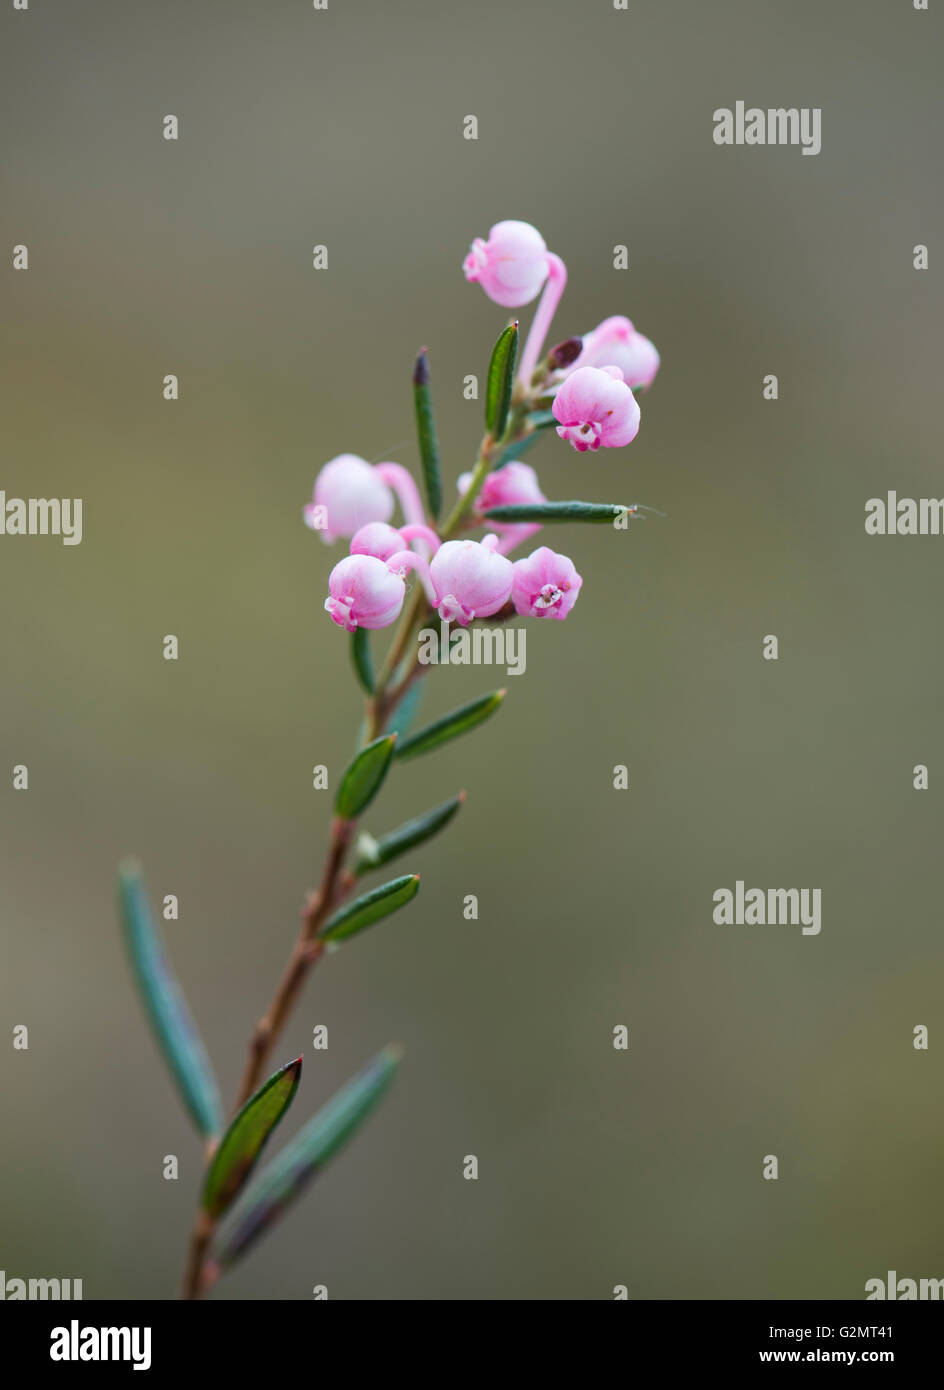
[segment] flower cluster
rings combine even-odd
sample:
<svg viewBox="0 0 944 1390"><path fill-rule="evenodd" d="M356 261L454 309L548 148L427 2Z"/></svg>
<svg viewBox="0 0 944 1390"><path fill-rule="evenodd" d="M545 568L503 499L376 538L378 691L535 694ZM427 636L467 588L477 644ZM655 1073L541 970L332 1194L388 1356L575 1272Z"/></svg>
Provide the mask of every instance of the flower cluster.
<svg viewBox="0 0 944 1390"><path fill-rule="evenodd" d="M491 617L511 602L516 613L530 616L563 618L572 608L582 581L570 560L542 546L527 558L512 563L503 553L498 534L488 534L480 541L466 539L441 542L433 530L425 525L394 527L376 520L358 528L350 539L350 553L332 569L329 579L330 594L323 605L335 623L348 631L387 627L398 619L404 603L407 575L414 570L422 579L431 603L443 621L468 626L473 620ZM411 540L423 540L432 550L429 562L408 546ZM530 527L506 527L506 534L539 529Z"/></svg>
<svg viewBox="0 0 944 1390"><path fill-rule="evenodd" d="M390 626L402 612L409 576L415 575L442 621L462 626L498 615L564 619L573 607L583 581L569 558L543 545L526 557L512 561L508 555L541 530L542 519L547 502L534 469L517 458L495 458L495 444L522 444L536 429L542 406L556 425L557 435L581 453L628 445L638 434L641 413L634 391L649 389L660 365L657 349L624 317L611 317L538 360L567 279L566 268L533 226L516 220L493 225L487 239L476 238L462 266L467 280L477 282L494 303L514 309L541 297L519 364L513 397L515 429L509 423L501 440L489 438L475 470L459 477L460 508L443 530L427 515L412 475L398 463L371 464L355 454L342 454L325 465L316 478L312 503L304 508L305 522L328 542L348 538L350 553L331 570L325 609L336 624L350 632ZM453 534L481 522L490 530L481 541ZM390 524L398 502L403 524Z"/></svg>

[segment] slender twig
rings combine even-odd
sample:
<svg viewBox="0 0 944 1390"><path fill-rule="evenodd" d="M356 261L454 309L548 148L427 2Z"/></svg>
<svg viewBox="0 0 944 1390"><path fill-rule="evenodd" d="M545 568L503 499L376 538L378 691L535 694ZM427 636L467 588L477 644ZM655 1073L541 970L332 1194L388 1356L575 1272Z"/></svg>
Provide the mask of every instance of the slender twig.
<svg viewBox="0 0 944 1390"><path fill-rule="evenodd" d="M257 1089L265 1063L311 968L324 950L315 935L345 891L351 891L348 879L340 880L341 871L357 822L334 818L320 890L307 902L300 933L268 1009L258 1022L250 1041L247 1060L235 1107L239 1108ZM421 586L416 586L376 682L374 696L368 701L367 716L368 741L377 737L413 682L423 673L415 658L393 691L388 689L391 677L404 659L412 633L428 604ZM527 399L519 400L500 439L484 436L470 486L457 502L443 528L442 537L447 539L461 526L476 499L498 451L519 439L527 410Z"/></svg>
<svg viewBox="0 0 944 1390"><path fill-rule="evenodd" d="M202 1208L197 1214L191 1234L183 1280L181 1297L185 1299L194 1299L200 1297L205 1257L216 1223Z"/></svg>
<svg viewBox="0 0 944 1390"><path fill-rule="evenodd" d="M396 704L387 690L390 680L404 657L415 627L424 619L424 610L431 611L422 588L418 584L410 597L401 619L401 623L376 679L374 697L368 702L367 719L367 742L378 737Z"/></svg>
<svg viewBox="0 0 944 1390"><path fill-rule="evenodd" d="M249 1042L245 1066L233 1109L236 1113L257 1089L266 1063L301 992L310 970L325 951L316 934L339 902L353 890L356 877L343 866L358 822L334 817L319 889L306 902L298 935L266 1012L257 1021ZM416 626L432 612L422 586L415 586L365 709L366 742L378 737L408 690L424 673L416 652L404 673L400 669ZM500 439L484 436L469 488L459 498L439 533L444 541L470 526L469 514L497 455L527 432L525 421L531 398L517 391L506 429ZM218 1222L200 1208L191 1233L181 1295L186 1299L198 1299L219 1277L219 1268L206 1257ZM208 1164L216 1143L207 1144ZM399 671L399 680L391 689L390 684Z"/></svg>
<svg viewBox="0 0 944 1390"><path fill-rule="evenodd" d="M264 1065L300 992L311 967L323 953L323 945L317 939L317 932L339 900L338 880L356 823L336 817L332 825L328 852L319 891L310 897L302 916L301 926L290 956L268 1008L257 1023L250 1040L247 1059L234 1110L238 1110L258 1088Z"/></svg>

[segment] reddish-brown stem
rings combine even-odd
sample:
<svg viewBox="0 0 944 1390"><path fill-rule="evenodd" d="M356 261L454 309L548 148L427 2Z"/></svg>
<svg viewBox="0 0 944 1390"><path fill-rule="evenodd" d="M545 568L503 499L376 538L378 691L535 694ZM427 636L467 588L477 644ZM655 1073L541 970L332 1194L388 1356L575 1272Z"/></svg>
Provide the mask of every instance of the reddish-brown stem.
<svg viewBox="0 0 944 1390"><path fill-rule="evenodd" d="M198 1299L202 1292L204 1262L207 1250L215 1228L215 1223L208 1213L200 1209L197 1214L191 1234L184 1274L181 1295L183 1299Z"/></svg>
<svg viewBox="0 0 944 1390"><path fill-rule="evenodd" d="M269 1006L253 1030L234 1108L236 1113L257 1089L267 1060L299 996L311 968L325 950L317 934L339 902L353 890L357 876L343 867L356 827L356 821L334 817L319 889L309 897L303 912L300 930ZM366 704L367 740L377 738L403 697L424 671L416 655L395 686L389 687L403 661L413 632L427 608L424 591L417 585L378 677L374 695ZM475 524L469 514L499 447L519 438L529 401L517 387L509 426L501 440L484 437L470 488L457 502L442 528L443 540ZM222 1271L207 1255L217 1222L200 1208L195 1219L190 1238L181 1295L185 1299L197 1299L215 1283ZM210 1162L218 1140L207 1140L206 1163Z"/></svg>
<svg viewBox="0 0 944 1390"><path fill-rule="evenodd" d="M328 853L318 891L310 897L303 914L301 926L290 956L268 1008L257 1023L251 1037L245 1066L234 1109L238 1110L258 1088L265 1063L300 993L311 967L323 953L323 944L316 939L318 931L340 899L339 878L356 822L336 817L332 823Z"/></svg>

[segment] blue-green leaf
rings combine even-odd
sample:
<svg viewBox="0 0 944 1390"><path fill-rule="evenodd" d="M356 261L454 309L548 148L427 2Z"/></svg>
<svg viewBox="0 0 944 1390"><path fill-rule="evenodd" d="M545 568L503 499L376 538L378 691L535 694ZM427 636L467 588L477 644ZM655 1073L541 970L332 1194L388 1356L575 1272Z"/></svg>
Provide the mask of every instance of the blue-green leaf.
<svg viewBox="0 0 944 1390"><path fill-rule="evenodd" d="M351 636L351 649L352 661L358 680L367 695L374 695L374 674L371 656L369 630L358 626Z"/></svg>
<svg viewBox="0 0 944 1390"><path fill-rule="evenodd" d="M497 471L505 467L509 463L520 460L542 436L540 431L535 431L525 435L521 438L510 443L500 455L492 471Z"/></svg>
<svg viewBox="0 0 944 1390"><path fill-rule="evenodd" d="M391 1083L402 1055L399 1049L389 1045L324 1105L275 1160L266 1166L248 1190L234 1213L231 1234L222 1242L217 1259L221 1266L229 1265L247 1250L262 1233L285 1212L307 1184L350 1139L379 1101Z"/></svg>
<svg viewBox="0 0 944 1390"><path fill-rule="evenodd" d="M167 959L159 930L151 909L138 865L128 860L119 869L118 884L119 910L123 933L143 1005L161 1051L170 1068L184 1103L200 1133L207 1137L218 1134L224 1122L219 1090L210 1062L179 985Z"/></svg>
<svg viewBox="0 0 944 1390"><path fill-rule="evenodd" d="M505 467L509 463L521 459L543 435L544 431L549 427L558 423L550 410L534 412L527 417L526 424L527 432L520 438L511 442L500 455L492 471L497 471Z"/></svg>
<svg viewBox="0 0 944 1390"><path fill-rule="evenodd" d="M387 723L387 732L402 735L406 733L413 721L421 704L425 683L421 680L415 680L397 706Z"/></svg>
<svg viewBox="0 0 944 1390"><path fill-rule="evenodd" d="M531 413L527 418L527 422L531 430L538 433L544 430L559 424L551 409Z"/></svg>
<svg viewBox="0 0 944 1390"><path fill-rule="evenodd" d="M454 710L445 716L420 730L415 734L399 741L396 750L397 758L408 758L428 752L474 728L492 715L502 702L506 693L505 688L476 699Z"/></svg>

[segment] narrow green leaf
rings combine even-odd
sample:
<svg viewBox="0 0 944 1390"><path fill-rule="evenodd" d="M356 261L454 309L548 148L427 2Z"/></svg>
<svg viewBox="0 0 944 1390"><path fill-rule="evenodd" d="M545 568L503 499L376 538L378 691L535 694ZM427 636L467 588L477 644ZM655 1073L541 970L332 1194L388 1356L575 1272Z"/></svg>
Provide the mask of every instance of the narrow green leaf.
<svg viewBox="0 0 944 1390"><path fill-rule="evenodd" d="M559 423L551 410L532 412L527 418L529 426L533 431L538 432L557 425Z"/></svg>
<svg viewBox="0 0 944 1390"><path fill-rule="evenodd" d="M535 504L510 504L492 508L482 513L486 519L505 522L528 522L533 521L545 523L569 522L612 523L616 518L625 514L631 517L637 512L638 507L615 504L602 504L577 501L555 501Z"/></svg>
<svg viewBox="0 0 944 1390"><path fill-rule="evenodd" d="M203 1208L212 1218L218 1218L228 1207L251 1173L266 1142L294 1099L301 1075L302 1056L275 1072L244 1105L231 1122L216 1151L206 1176L202 1201Z"/></svg>
<svg viewBox="0 0 944 1390"><path fill-rule="evenodd" d="M395 857L425 842L448 824L463 803L466 795L462 793L425 813L403 824L378 840L364 834L359 838L354 873L360 875L391 861Z"/></svg>
<svg viewBox="0 0 944 1390"><path fill-rule="evenodd" d="M335 913L317 932L317 936L321 941L336 942L346 939L392 913L412 900L419 888L419 875L403 875L358 898Z"/></svg>
<svg viewBox="0 0 944 1390"><path fill-rule="evenodd" d="M368 630L358 626L352 634L351 643L351 650L352 660L356 674L361 685L367 695L374 695L374 673L370 650L370 639Z"/></svg>
<svg viewBox="0 0 944 1390"><path fill-rule="evenodd" d="M533 412L527 419L530 429L523 437L509 444L493 467L492 471L498 471L509 463L520 459L542 436L543 431L557 422L551 411Z"/></svg>
<svg viewBox="0 0 944 1390"><path fill-rule="evenodd" d="M413 377L416 423L426 494L430 515L434 519L439 516L442 503L442 479L437 436L431 396L429 371L425 347L416 358Z"/></svg>
<svg viewBox="0 0 944 1390"><path fill-rule="evenodd" d="M210 1062L179 985L167 959L158 927L151 910L138 864L128 860L120 866L118 880L119 909L124 937L144 1008L161 1051L173 1075L184 1103L200 1133L206 1137L218 1134L224 1122L219 1091Z"/></svg>
<svg viewBox="0 0 944 1390"><path fill-rule="evenodd" d="M360 815L376 794L384 780L393 754L397 734L388 734L376 739L359 751L343 774L337 794L335 806L337 815L345 819L353 819Z"/></svg>
<svg viewBox="0 0 944 1390"><path fill-rule="evenodd" d="M218 1261L221 1266L231 1265L285 1212L307 1184L353 1136L387 1090L396 1072L402 1054L399 1048L388 1046L329 1100L287 1146L258 1176L244 1196L234 1214L232 1231L221 1244Z"/></svg>
<svg viewBox="0 0 944 1390"><path fill-rule="evenodd" d="M504 433L507 422L513 390L518 341L518 322L516 321L504 330L497 340L489 366L486 390L486 427L493 439L500 439Z"/></svg>
<svg viewBox="0 0 944 1390"><path fill-rule="evenodd" d="M505 688L481 697L457 709L398 743L395 756L407 758L426 753L474 728L492 715L501 703L506 693Z"/></svg>
<svg viewBox="0 0 944 1390"><path fill-rule="evenodd" d="M417 679L410 687L398 705L387 723L387 733L396 733L401 736L406 733L413 721L419 709L422 700L425 682Z"/></svg>
<svg viewBox="0 0 944 1390"><path fill-rule="evenodd" d="M504 468L508 463L519 460L526 454L541 437L541 433L537 430L511 443L507 447L499 457L493 468L493 472Z"/></svg>

